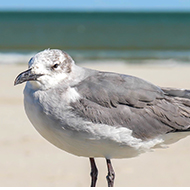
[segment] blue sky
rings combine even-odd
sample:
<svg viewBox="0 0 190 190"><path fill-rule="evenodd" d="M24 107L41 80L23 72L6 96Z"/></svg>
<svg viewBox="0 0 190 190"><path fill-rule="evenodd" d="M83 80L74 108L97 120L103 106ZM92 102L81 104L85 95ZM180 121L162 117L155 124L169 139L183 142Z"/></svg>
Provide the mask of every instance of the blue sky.
<svg viewBox="0 0 190 190"><path fill-rule="evenodd" d="M166 11L169 10L190 11L190 0L0 0L0 10L132 10L130 11L136 10L140 10L144 11L149 10L155 11L153 10L162 10Z"/></svg>

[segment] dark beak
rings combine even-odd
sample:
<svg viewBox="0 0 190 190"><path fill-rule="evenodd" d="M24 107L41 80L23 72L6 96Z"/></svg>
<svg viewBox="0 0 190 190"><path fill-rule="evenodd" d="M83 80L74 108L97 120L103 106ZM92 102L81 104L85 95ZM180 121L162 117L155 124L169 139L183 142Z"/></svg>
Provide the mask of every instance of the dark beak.
<svg viewBox="0 0 190 190"><path fill-rule="evenodd" d="M31 68L19 74L16 78L14 82L14 85L20 84L27 81L36 81L39 77L43 75L44 74L35 74L31 73L32 68L31 70Z"/></svg>

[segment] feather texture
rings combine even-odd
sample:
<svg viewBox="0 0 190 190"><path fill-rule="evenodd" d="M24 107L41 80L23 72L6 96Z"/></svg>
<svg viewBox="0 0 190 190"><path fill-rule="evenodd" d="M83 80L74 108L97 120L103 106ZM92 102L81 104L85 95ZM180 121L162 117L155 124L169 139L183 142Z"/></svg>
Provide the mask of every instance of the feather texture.
<svg viewBox="0 0 190 190"><path fill-rule="evenodd" d="M90 76L78 84L74 86L82 98L78 101L71 103L71 106L76 115L77 115L88 121L95 123L97 123L121 127L119 126L125 127L133 131L133 136L140 139L145 140L151 139L170 132L188 130L190 126L190 100L185 92L175 89L175 93L169 89L163 90L156 86L150 83L136 77L111 73L98 72L97 74Z"/></svg>

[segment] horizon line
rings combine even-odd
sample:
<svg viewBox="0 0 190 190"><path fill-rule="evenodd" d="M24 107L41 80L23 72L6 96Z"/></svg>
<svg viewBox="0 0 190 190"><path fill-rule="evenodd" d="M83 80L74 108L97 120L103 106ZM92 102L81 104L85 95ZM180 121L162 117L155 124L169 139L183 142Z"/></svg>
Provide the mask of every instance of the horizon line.
<svg viewBox="0 0 190 190"><path fill-rule="evenodd" d="M100 12L118 12L125 13L123 12L136 13L144 13L148 12L153 13L169 13L167 12L176 13L186 13L190 12L190 9L102 9L104 8L100 9L39 9L41 8L35 9L16 9L12 8L10 9L0 8L0 12L80 12Z"/></svg>

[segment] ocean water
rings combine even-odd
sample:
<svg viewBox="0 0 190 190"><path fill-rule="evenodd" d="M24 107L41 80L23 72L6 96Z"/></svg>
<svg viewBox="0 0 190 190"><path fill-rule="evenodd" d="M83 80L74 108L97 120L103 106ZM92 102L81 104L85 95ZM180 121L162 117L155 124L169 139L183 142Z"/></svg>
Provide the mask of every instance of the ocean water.
<svg viewBox="0 0 190 190"><path fill-rule="evenodd" d="M146 62L146 60L173 60L188 63L190 62L190 13L182 12L135 12L62 12L0 12L0 64L17 63L22 63L27 61L32 55L41 50L48 48L57 48L67 51L76 61L97 60L123 60L127 62Z"/></svg>

